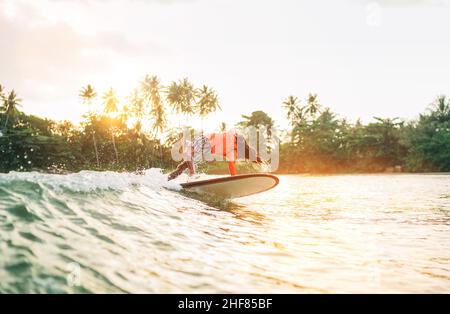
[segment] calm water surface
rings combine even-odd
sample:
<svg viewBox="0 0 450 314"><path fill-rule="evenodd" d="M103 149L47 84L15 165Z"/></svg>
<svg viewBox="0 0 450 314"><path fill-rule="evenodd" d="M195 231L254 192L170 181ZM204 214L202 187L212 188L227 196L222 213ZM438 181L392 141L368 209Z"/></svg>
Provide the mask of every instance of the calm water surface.
<svg viewBox="0 0 450 314"><path fill-rule="evenodd" d="M168 184L158 170L152 168L143 175L108 172L84 172L66 175L49 175L34 173L0 174L0 292L255 292L445 292L450 293L450 174L394 175L280 176L280 186L269 192L228 202L197 197L193 199L179 192L177 183Z"/></svg>

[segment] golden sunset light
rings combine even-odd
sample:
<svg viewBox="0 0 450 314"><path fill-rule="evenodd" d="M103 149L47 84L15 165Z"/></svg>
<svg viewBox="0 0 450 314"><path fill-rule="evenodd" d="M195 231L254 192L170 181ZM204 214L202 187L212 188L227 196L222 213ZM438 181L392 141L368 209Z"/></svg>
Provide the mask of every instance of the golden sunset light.
<svg viewBox="0 0 450 314"><path fill-rule="evenodd" d="M279 6L270 1L218 1L214 0L136 1L111 0L105 1L2 0L0 12L0 35L9 48L2 51L1 72L2 84L19 89L26 111L60 120L67 119L79 121L84 109L75 97L80 87L91 83L99 92L114 86L122 102L146 74L158 75L165 84L188 76L196 85L209 84L217 90L223 109L213 119L230 123L237 123L236 113L249 113L257 109L265 110L282 126L286 126L284 115L277 107L289 93L305 97L309 92L318 93L322 102L344 117L369 121L373 116L415 118L430 101L430 96L444 93L449 84L450 60L450 44L442 38L440 30L449 29L448 7L405 1L382 1L382 21L380 25L372 25L366 1L323 2L285 1ZM213 128L213 123L208 120L206 125Z"/></svg>
<svg viewBox="0 0 450 314"><path fill-rule="evenodd" d="M238 311L248 312L297 311L329 305L335 311L339 296L319 302L308 294L356 294L390 294L419 294L407 303L422 302L420 294L446 294L450 287L450 0L0 0L0 294L114 294L113 307L123 300L117 294L151 294L146 308L191 313ZM55 305L53 298L49 307L64 311L69 305ZM88 308L84 302L71 302L70 309L78 307Z"/></svg>

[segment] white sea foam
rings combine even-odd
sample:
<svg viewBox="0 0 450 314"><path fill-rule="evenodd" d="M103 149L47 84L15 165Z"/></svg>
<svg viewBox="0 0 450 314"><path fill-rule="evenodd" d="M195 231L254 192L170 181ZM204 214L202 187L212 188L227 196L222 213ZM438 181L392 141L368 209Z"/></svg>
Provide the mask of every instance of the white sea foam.
<svg viewBox="0 0 450 314"><path fill-rule="evenodd" d="M167 181L167 175L163 174L161 169L155 168L144 170L142 174L133 173L105 171L104 172L94 171L82 171L77 173L63 174L48 174L36 172L11 172L7 174L0 174L0 178L4 181L23 181L48 185L55 189L64 188L78 192L87 192L96 190L117 189L121 189L136 185L149 187L153 189L166 188L173 190L180 190L181 186L177 182Z"/></svg>

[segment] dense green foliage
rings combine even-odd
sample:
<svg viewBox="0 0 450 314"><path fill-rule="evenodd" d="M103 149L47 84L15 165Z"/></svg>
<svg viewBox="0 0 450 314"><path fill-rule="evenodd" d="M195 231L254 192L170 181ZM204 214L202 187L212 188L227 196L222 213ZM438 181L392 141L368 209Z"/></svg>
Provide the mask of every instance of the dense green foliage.
<svg viewBox="0 0 450 314"><path fill-rule="evenodd" d="M351 126L345 119L340 119L327 108L322 110L315 95L310 95L305 106L301 106L296 97L290 96L284 103L292 128L289 141L281 145L280 172L308 172L323 173L346 172L415 171L450 171L450 102L443 96L438 97L434 103L430 105L427 113L421 115L418 121L406 123L397 118L393 119L374 118L376 121L363 126L359 121Z"/></svg>
<svg viewBox="0 0 450 314"><path fill-rule="evenodd" d="M168 125L167 109L171 108L173 113L187 118L191 115L199 115L203 118L220 108L217 95L208 85L197 89L186 79L163 86L157 76L146 76L140 86L133 91L125 104L121 104L113 89L108 90L101 98L102 111L93 109L97 104L97 93L90 84L80 91L81 101L89 107L80 125L74 125L68 121L57 122L26 114L21 111L21 102L14 90L7 93L0 85L0 172L33 170L59 172L64 171L77 171L85 169L134 171L154 167L170 169L176 166L170 155L170 149L181 133L178 128ZM328 108L323 108L319 103L316 95L310 94L303 105L297 97L289 96L282 105L291 126L280 146L280 166L277 172L286 173L309 172L314 173L403 171L450 171L450 101L440 95L436 100L417 121L405 122L397 118L389 119L375 118L375 122L364 125L359 121L353 124L341 119ZM237 126L271 127L276 123L263 111L256 111L248 115L242 115L243 119ZM226 163L206 165L206 170L226 173ZM241 165L237 169L254 171L254 164ZM150 129L142 127L150 120ZM225 130L226 126L223 122L219 129Z"/></svg>
<svg viewBox="0 0 450 314"><path fill-rule="evenodd" d="M171 157L170 151L173 144L182 134L178 128L167 129L166 106L170 106L172 110L185 116L199 114L203 117L219 109L217 93L207 86L196 88L186 79L171 84L172 89L162 86L157 76L146 76L139 87L135 89L127 99L127 103L119 109L119 99L112 88L101 96L102 110L96 110L97 93L90 84L80 90L80 97L84 104L90 107L79 126L74 125L68 121L57 122L25 114L19 110L21 101L12 90L8 95L0 85L0 172L33 170L58 172L65 171L78 171L83 169L133 171L154 167L165 168L173 168L176 164ZM144 130L143 125L150 120L149 130ZM164 131L164 142L158 135Z"/></svg>

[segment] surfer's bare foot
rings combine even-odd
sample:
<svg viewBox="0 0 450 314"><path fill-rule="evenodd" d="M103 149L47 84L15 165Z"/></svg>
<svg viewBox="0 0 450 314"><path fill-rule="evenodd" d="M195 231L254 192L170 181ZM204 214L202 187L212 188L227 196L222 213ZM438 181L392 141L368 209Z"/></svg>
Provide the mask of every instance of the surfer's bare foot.
<svg viewBox="0 0 450 314"><path fill-rule="evenodd" d="M173 172L169 174L167 180L170 181L176 178L178 175L175 174L177 173Z"/></svg>
<svg viewBox="0 0 450 314"><path fill-rule="evenodd" d="M193 165L191 161L185 161L181 163L180 163L174 171L170 173L168 177L168 181L172 180L179 176L185 169L189 169L190 173L192 174L194 173L193 169Z"/></svg>

